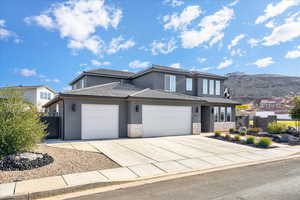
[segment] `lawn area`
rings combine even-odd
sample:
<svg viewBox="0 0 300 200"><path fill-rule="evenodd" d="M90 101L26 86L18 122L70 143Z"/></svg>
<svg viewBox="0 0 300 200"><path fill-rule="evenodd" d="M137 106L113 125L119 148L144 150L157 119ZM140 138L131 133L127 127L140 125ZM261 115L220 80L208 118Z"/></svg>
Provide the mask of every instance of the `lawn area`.
<svg viewBox="0 0 300 200"><path fill-rule="evenodd" d="M287 126L291 126L296 127L296 121L279 121L281 120L277 121L277 123L286 125ZM253 125L253 120L250 120L249 123L251 125Z"/></svg>

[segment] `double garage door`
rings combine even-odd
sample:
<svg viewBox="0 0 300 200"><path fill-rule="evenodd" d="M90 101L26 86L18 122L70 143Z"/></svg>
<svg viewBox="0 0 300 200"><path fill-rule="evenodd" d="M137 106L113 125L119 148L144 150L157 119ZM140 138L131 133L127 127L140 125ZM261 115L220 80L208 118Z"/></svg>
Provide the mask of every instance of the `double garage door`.
<svg viewBox="0 0 300 200"><path fill-rule="evenodd" d="M167 106L147 105L143 105L142 108L143 137L167 136L172 135L184 135L191 134L191 118L192 110L190 106ZM89 104L82 104L82 129L81 131L82 135L82 139L96 139L119 138L119 105Z"/></svg>

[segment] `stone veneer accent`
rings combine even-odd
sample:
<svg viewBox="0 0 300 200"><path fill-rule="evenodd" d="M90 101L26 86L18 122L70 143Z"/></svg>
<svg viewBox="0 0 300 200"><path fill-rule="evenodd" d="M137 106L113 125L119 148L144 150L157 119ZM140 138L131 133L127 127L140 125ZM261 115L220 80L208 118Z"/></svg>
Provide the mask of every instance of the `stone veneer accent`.
<svg viewBox="0 0 300 200"><path fill-rule="evenodd" d="M201 123L192 123L192 133L193 135L197 135L201 134Z"/></svg>
<svg viewBox="0 0 300 200"><path fill-rule="evenodd" d="M142 124L128 124L128 137L132 138L141 137L143 136L142 131Z"/></svg>
<svg viewBox="0 0 300 200"><path fill-rule="evenodd" d="M230 128L234 128L235 130L236 126L235 122L215 122L214 125L214 130L217 131L229 131Z"/></svg>

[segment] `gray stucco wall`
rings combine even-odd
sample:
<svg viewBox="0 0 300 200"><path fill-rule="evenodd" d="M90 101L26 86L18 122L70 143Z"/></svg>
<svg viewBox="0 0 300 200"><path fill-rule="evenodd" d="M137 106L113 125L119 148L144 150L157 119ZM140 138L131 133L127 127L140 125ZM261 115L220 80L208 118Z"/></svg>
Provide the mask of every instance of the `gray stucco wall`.
<svg viewBox="0 0 300 200"><path fill-rule="evenodd" d="M108 99L75 99L69 98L64 100L65 104L65 120L64 135L66 140L79 139L81 139L81 108L82 104L102 104L119 105L119 137L127 137L127 102L123 100L119 99L120 100ZM76 104L76 110L72 112L72 104Z"/></svg>
<svg viewBox="0 0 300 200"><path fill-rule="evenodd" d="M122 79L124 82L124 79L116 78L105 77L93 76L86 76L86 87L90 87L91 86L104 84L114 82L121 82Z"/></svg>
<svg viewBox="0 0 300 200"><path fill-rule="evenodd" d="M137 78L133 79L131 82L138 87L143 88L151 88L155 89L155 79L153 78L156 78L156 74L154 73L150 73L146 74Z"/></svg>

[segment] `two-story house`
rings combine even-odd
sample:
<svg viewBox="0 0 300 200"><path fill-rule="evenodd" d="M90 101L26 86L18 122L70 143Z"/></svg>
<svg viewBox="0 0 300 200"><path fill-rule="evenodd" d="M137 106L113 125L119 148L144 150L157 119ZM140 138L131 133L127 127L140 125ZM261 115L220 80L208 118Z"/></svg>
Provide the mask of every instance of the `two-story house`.
<svg viewBox="0 0 300 200"><path fill-rule="evenodd" d="M30 103L36 106L36 107L39 112L43 112L44 110L43 105L49 102L56 94L54 90L49 87L45 85L30 86L26 86L18 85L20 86L15 86L5 87L14 89L18 91L23 95L25 100Z"/></svg>
<svg viewBox="0 0 300 200"><path fill-rule="evenodd" d="M215 130L227 130L235 127L235 106L240 103L223 97L224 85L224 81L227 77L212 74L154 65L151 67L136 73L104 69L100 69L84 71L69 84L74 88L70 91L61 93L44 106L51 112L58 112L62 122L62 139L96 139L111 138L134 137L149 137L175 135L199 134L202 132L211 132Z"/></svg>

